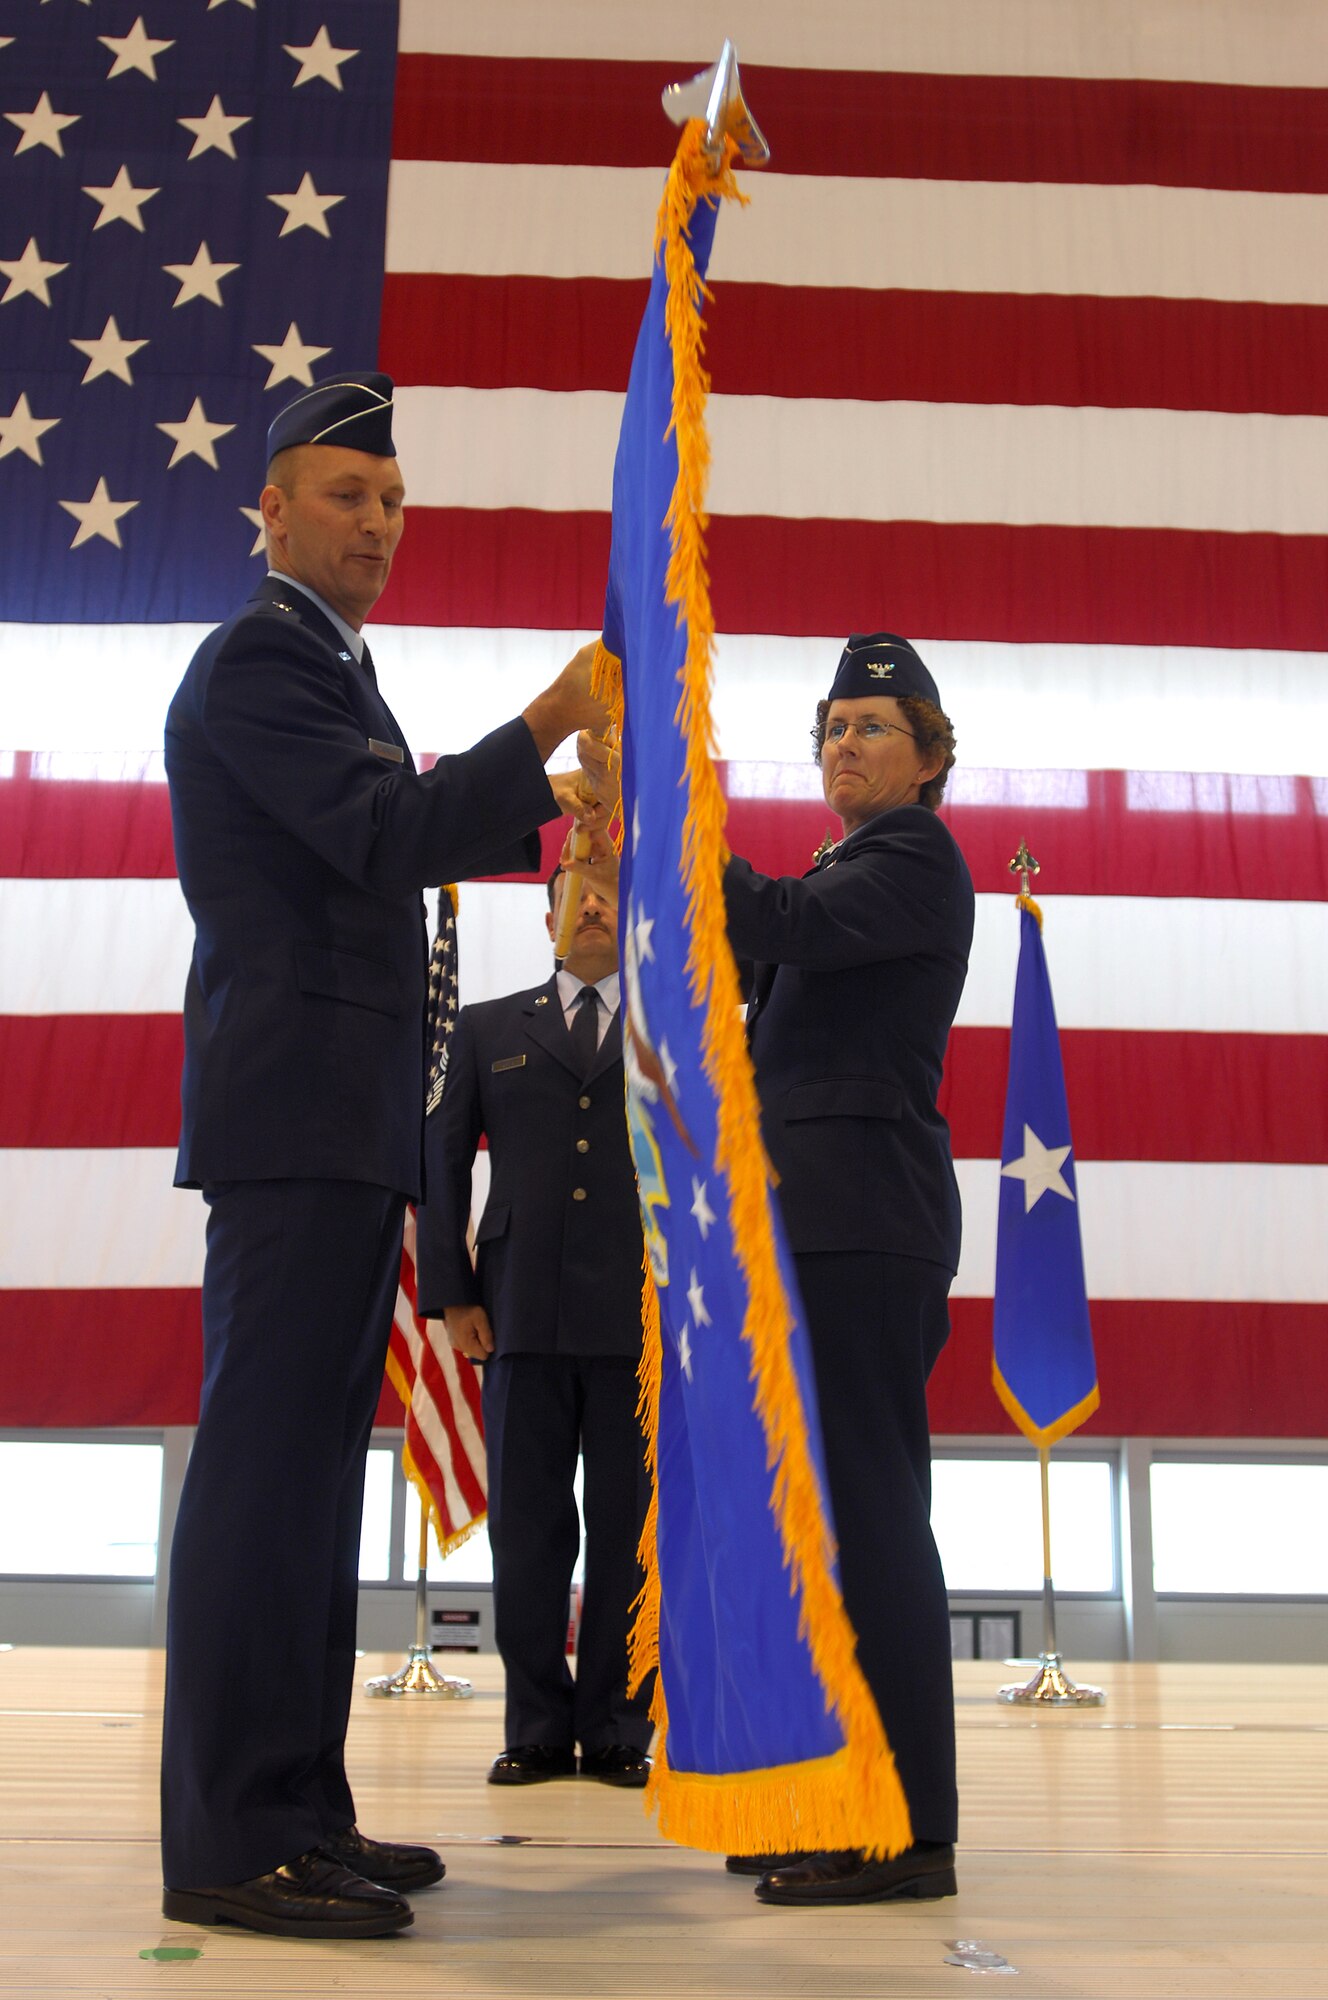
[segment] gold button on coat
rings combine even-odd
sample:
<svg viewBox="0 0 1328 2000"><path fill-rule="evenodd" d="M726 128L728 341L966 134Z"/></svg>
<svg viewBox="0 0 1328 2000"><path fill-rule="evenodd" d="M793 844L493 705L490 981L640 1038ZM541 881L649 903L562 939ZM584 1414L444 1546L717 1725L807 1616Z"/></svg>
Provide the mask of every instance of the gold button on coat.
<svg viewBox="0 0 1328 2000"><path fill-rule="evenodd" d="M587 1191L581 1187L577 1187L572 1190L572 1198L576 1201L584 1201L587 1197Z"/></svg>
<svg viewBox="0 0 1328 2000"><path fill-rule="evenodd" d="M587 1153L589 1150L589 1141L583 1138L576 1142L576 1150L580 1153Z"/></svg>

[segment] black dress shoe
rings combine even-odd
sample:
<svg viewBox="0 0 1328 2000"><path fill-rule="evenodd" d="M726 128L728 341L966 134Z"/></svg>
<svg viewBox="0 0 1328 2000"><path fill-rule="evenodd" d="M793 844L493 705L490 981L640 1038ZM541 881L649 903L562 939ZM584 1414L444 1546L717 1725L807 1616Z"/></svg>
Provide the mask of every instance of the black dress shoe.
<svg viewBox="0 0 1328 2000"><path fill-rule="evenodd" d="M331 1860L371 1882L405 1891L421 1888L440 1881L445 1874L445 1865L437 1853L428 1846L375 1841L364 1836L354 1824L320 1841L319 1851Z"/></svg>
<svg viewBox="0 0 1328 2000"><path fill-rule="evenodd" d="M402 1896L367 1880L313 1849L271 1872L241 1883L212 1888L165 1889L162 1906L166 1918L203 1925L230 1924L265 1933L306 1938L363 1938L389 1934L412 1925L415 1914Z"/></svg>
<svg viewBox="0 0 1328 2000"><path fill-rule="evenodd" d="M774 1853L751 1855L730 1855L726 1857L726 1870L738 1876L761 1877L773 1872L786 1869L812 1858L807 1851L792 1851L787 1853Z"/></svg>
<svg viewBox="0 0 1328 2000"><path fill-rule="evenodd" d="M580 1775L594 1778L602 1782L626 1788L641 1788L646 1785L651 1769L651 1760L643 1751L627 1745L616 1744L590 1751L582 1750Z"/></svg>
<svg viewBox="0 0 1328 2000"><path fill-rule="evenodd" d="M778 1904L849 1903L898 1899L935 1899L957 1893L953 1846L947 1843L917 1842L892 1859L870 1861L859 1851L841 1851L818 1854L787 1868L775 1870L761 1879L754 1892L759 1901Z"/></svg>
<svg viewBox="0 0 1328 2000"><path fill-rule="evenodd" d="M577 1763L573 1750L543 1745L516 1745L505 1750L494 1761L488 1774L488 1782L497 1785L516 1785L536 1783L576 1775Z"/></svg>

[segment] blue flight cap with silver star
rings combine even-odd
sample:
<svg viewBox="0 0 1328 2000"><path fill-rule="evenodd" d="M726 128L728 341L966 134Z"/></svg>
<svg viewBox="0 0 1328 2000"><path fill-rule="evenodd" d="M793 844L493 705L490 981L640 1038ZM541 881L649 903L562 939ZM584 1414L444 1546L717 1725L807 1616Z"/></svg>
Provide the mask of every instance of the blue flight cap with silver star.
<svg viewBox="0 0 1328 2000"><path fill-rule="evenodd" d="M898 698L920 696L940 708L940 697L935 681L909 640L886 631L868 635L851 634L845 644L827 700L851 699L881 695Z"/></svg>
<svg viewBox="0 0 1328 2000"><path fill-rule="evenodd" d="M282 450L301 444L337 445L383 457L396 456L392 433L394 382L384 373L359 371L330 376L286 405L270 423L267 442L269 463Z"/></svg>

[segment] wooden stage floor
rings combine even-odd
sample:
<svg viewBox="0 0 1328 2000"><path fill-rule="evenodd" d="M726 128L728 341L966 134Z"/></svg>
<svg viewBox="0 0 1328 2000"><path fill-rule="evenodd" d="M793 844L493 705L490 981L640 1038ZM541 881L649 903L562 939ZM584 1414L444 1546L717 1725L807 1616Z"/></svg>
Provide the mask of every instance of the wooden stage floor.
<svg viewBox="0 0 1328 2000"><path fill-rule="evenodd" d="M485 1786L484 1770L501 1743L500 1669L492 1658L469 1665L477 1692L470 1702L355 1700L349 1754L362 1825L374 1835L435 1841L446 1851L447 1883L416 1898L416 1927L397 1940L323 1945L170 1924L161 1919L155 1833L162 1655L118 1650L19 1649L0 1653L0 1995L207 2000L230 1995L517 1996L713 1996L713 2000L880 2000L967 1994L976 1987L1049 2000L1328 2000L1328 1669L1069 1664L1076 1677L1107 1686L1106 1710L1032 1714L995 1703L1000 1667L968 1662L956 1668L962 1831L956 1899L819 1911L765 1908L717 1860L659 1842L635 1795L581 1780L506 1792ZM946 1965L954 1940L977 1940L1018 1970L1005 1976ZM401 1663L370 1655L365 1675Z"/></svg>

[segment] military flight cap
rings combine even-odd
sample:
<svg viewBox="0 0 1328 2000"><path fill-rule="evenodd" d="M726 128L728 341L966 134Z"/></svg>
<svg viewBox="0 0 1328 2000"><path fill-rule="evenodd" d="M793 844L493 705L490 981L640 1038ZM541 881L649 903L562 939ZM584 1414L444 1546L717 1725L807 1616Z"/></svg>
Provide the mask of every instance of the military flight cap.
<svg viewBox="0 0 1328 2000"><path fill-rule="evenodd" d="M339 445L382 457L396 456L391 432L394 384L388 374L360 371L329 376L285 406L274 419L268 430L268 460L287 448L302 444Z"/></svg>
<svg viewBox="0 0 1328 2000"><path fill-rule="evenodd" d="M898 698L920 696L940 708L940 696L934 679L909 641L888 631L868 635L852 634L846 641L828 697L829 701L881 695Z"/></svg>

